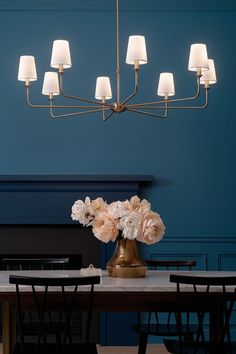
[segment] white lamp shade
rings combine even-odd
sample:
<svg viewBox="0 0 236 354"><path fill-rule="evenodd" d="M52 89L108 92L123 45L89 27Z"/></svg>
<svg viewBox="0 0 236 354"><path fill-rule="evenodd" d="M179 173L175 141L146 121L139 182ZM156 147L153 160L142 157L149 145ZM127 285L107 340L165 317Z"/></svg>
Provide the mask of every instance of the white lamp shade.
<svg viewBox="0 0 236 354"><path fill-rule="evenodd" d="M58 74L55 72L45 72L43 84L42 93L44 95L49 95L53 94L54 95L58 95L60 94L59 87Z"/></svg>
<svg viewBox="0 0 236 354"><path fill-rule="evenodd" d="M126 63L129 64L135 65L136 63L139 64L146 64L147 62L147 54L146 50L145 37L140 35L134 35L129 37L127 52L126 59Z"/></svg>
<svg viewBox="0 0 236 354"><path fill-rule="evenodd" d="M102 77L97 77L96 83L95 98L98 99L111 99L112 97L112 92L111 88L110 81L109 77L101 76Z"/></svg>
<svg viewBox="0 0 236 354"><path fill-rule="evenodd" d="M37 79L37 74L36 69L35 60L34 56L27 56L29 55L21 56L20 59L18 73L18 80L21 81L25 81L27 80L32 81L36 81Z"/></svg>
<svg viewBox="0 0 236 354"><path fill-rule="evenodd" d="M196 71L200 69L202 70L200 71L204 71L209 69L208 58L207 52L207 48L205 44L198 43L196 44L192 44L190 50L189 61L188 66L188 70L192 71Z"/></svg>
<svg viewBox="0 0 236 354"><path fill-rule="evenodd" d="M165 72L160 74L159 82L158 87L157 94L160 96L164 96L166 97L175 95L174 78L172 73Z"/></svg>
<svg viewBox="0 0 236 354"><path fill-rule="evenodd" d="M63 66L63 68L69 68L72 66L70 53L69 42L65 40L54 40L53 45L51 59L51 67L56 68L60 68L58 67Z"/></svg>
<svg viewBox="0 0 236 354"><path fill-rule="evenodd" d="M203 72L201 77L200 79L200 83L203 84L207 83L210 84L215 84L217 81L215 69L214 60L212 59L208 59L209 66L209 70Z"/></svg>

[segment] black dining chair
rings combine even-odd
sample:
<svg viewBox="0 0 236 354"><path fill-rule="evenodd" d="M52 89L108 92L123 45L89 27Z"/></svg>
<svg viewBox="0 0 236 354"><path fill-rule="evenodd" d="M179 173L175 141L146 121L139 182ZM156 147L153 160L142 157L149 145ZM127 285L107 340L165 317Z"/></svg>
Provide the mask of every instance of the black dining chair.
<svg viewBox="0 0 236 354"><path fill-rule="evenodd" d="M175 323L173 323L173 319L174 313L170 312L166 314L160 314L156 312L151 312L147 313L137 313L137 323L131 326L133 331L138 334L139 338L138 354L145 354L148 340L149 335L162 337L165 336L176 336L178 332ZM147 259L145 261L147 265L149 270L186 270L190 271L196 264L196 260L167 260ZM192 332L196 332L196 326L190 326ZM190 333L186 328L186 332L190 335Z"/></svg>
<svg viewBox="0 0 236 354"><path fill-rule="evenodd" d="M8 270L64 270L67 263L68 265L69 262L69 257L39 257L35 258L29 257L25 258L17 257L10 257L6 258L2 258L1 262L2 264L2 268Z"/></svg>
<svg viewBox="0 0 236 354"><path fill-rule="evenodd" d="M209 277L211 276L178 275L174 274L170 276L170 282L176 283L177 296L176 299L178 309L176 313L176 325L178 329L178 339L165 338L163 341L169 353L178 354L236 354L236 343L231 341L231 318L234 311L234 305L236 298L236 276L229 277L219 276ZM183 338L183 326L185 326L183 315L186 311L191 312L197 324L198 330L191 340L187 340ZM212 313L220 317L222 323L220 328L216 328L216 334L208 333L208 326L210 319ZM192 292L191 303L187 302L184 294L187 290ZM209 293L212 291L216 292L215 300L209 300Z"/></svg>
<svg viewBox="0 0 236 354"><path fill-rule="evenodd" d="M27 353L50 354L58 353L65 354L75 353L88 354L97 354L96 344L90 342L90 335L92 323L93 305L94 285L100 283L100 276L81 277L59 276L40 277L20 275L10 275L9 280L9 284L15 284L16 288L16 292L17 314L19 327L20 339L19 343L16 344L12 354L29 354ZM86 306L85 313L86 313L84 337L79 342L77 336L75 342L71 332L71 321L72 315L75 310L82 310L80 307L80 295L82 287L86 287L87 297L86 305L84 301L82 305ZM55 330L61 331L61 322L65 323L64 330L60 342L56 341L44 342L44 334L48 332L45 320L47 312L53 308L59 310L62 315L59 321L54 322L51 326L55 326ZM29 307L34 307L38 318L38 324L37 337L34 342L28 339L24 330L24 311ZM27 301L25 301L25 292L27 292Z"/></svg>
<svg viewBox="0 0 236 354"><path fill-rule="evenodd" d="M70 262L68 257L48 257L50 258L42 257L28 257L24 256L24 258L17 256L10 256L12 257L2 258L1 262L2 268L9 271L38 270L64 270L66 265ZM24 311L24 332L29 336L34 336L37 334L38 322L35 315L34 311ZM47 335L55 334L60 341L60 333L56 327L52 325L53 321L53 316L59 316L48 312L47 315ZM77 322L81 322L81 316L77 313ZM46 336L44 336L44 340L46 341Z"/></svg>

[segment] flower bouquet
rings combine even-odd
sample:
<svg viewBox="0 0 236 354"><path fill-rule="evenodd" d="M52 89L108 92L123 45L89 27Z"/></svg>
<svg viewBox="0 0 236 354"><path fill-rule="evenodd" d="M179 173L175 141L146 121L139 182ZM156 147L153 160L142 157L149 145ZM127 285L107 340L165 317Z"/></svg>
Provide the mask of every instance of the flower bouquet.
<svg viewBox="0 0 236 354"><path fill-rule="evenodd" d="M133 196L130 200L120 201L116 201L109 204L100 197L94 200L90 200L87 196L85 201L77 200L72 207L72 214L71 216L74 221L78 221L84 226L91 226L94 236L103 242L107 243L110 241L118 241L115 253L108 265L108 271L110 275L116 276L118 267L119 269L118 274L124 273L124 269L127 268L125 273L134 275L134 271L129 272L130 268L137 269L140 267L140 260L137 253L135 240L148 244L153 244L160 241L163 237L165 231L165 227L159 214L151 210L151 205L146 199L140 200L139 196ZM142 268L145 268L145 263L141 261ZM143 270L140 271L143 277ZM115 273L113 268L116 268Z"/></svg>

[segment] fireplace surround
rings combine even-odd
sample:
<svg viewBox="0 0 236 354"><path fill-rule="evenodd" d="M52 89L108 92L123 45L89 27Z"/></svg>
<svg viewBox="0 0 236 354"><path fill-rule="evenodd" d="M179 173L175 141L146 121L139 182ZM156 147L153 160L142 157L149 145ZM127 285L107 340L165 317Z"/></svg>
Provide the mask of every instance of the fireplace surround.
<svg viewBox="0 0 236 354"><path fill-rule="evenodd" d="M83 199L88 196L92 199L100 197L109 202L117 200L124 200L134 195L142 196L145 187L149 187L154 179L152 175L121 175L57 176L23 176L0 176L0 257L6 255L64 255L74 259L77 269L81 254L82 267L86 267L91 263L104 269L114 250L114 243L105 244L99 241L93 236L90 228L84 228L71 220L71 207L76 200ZM129 318L125 313L122 321L122 326L119 326L120 315L114 314L103 314L100 321L101 327L100 343L104 345L114 345L118 344L127 345L136 343L136 337L131 338L129 330ZM116 333L117 337L110 337L111 322L120 328L119 331L112 331L112 335Z"/></svg>
<svg viewBox="0 0 236 354"><path fill-rule="evenodd" d="M136 194L140 195L142 188L150 184L153 180L153 176L147 175L121 175L115 176L111 175L67 176L24 176L0 176L0 253L26 254L72 254L79 253L83 255L83 266L93 263L104 267L107 260L110 254L109 249L113 249L114 245L104 245L93 237L89 228L84 228L71 220L71 208L75 200L82 199L88 196L92 199L98 197L102 197L109 202L116 200L123 200Z"/></svg>

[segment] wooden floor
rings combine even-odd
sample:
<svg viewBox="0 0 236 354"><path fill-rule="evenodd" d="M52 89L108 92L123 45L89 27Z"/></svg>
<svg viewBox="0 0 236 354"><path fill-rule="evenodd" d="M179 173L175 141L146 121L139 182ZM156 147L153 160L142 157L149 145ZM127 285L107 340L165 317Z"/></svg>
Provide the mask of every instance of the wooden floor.
<svg viewBox="0 0 236 354"><path fill-rule="evenodd" d="M137 354L139 348L135 347L102 347L98 345L97 347L98 351L98 354ZM166 354L168 353L165 349L163 345L148 345L148 347L146 353L147 354ZM0 354L2 354L2 345L0 342Z"/></svg>
<svg viewBox="0 0 236 354"><path fill-rule="evenodd" d="M138 352L138 348L136 347L106 347L98 346L98 353L101 354L137 354ZM148 345L148 347L146 353L147 354L168 354L168 353L163 345L154 344L152 345Z"/></svg>

